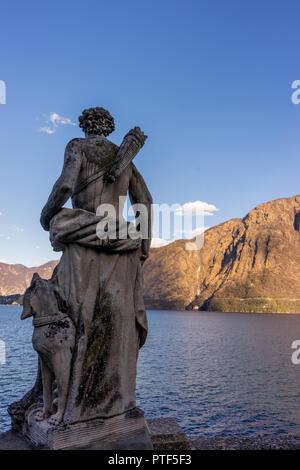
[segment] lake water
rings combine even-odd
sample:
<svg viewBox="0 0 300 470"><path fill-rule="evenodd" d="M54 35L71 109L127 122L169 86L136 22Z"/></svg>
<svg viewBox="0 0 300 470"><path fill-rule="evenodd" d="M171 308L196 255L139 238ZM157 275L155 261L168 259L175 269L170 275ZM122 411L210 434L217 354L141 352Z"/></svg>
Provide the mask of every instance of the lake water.
<svg viewBox="0 0 300 470"><path fill-rule="evenodd" d="M141 350L138 368L137 391L138 405L145 410L147 417L174 416L190 436L201 437L247 436L261 434L300 433L300 408L299 403L300 381L300 365L296 366L291 363L291 343L296 339L300 339L300 315L253 314L190 312L148 311L149 333L147 343ZM36 373L37 357L31 346L32 325L30 320L20 322L21 308L16 306L0 306L0 339L6 343L6 364L0 364L0 431L9 429L9 420L6 410L8 404L22 396L33 384Z"/></svg>

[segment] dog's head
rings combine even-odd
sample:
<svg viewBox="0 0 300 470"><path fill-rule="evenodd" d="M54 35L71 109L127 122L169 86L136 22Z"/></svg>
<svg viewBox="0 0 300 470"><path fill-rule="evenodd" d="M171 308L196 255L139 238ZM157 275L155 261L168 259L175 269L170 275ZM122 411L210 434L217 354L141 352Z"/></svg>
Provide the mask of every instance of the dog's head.
<svg viewBox="0 0 300 470"><path fill-rule="evenodd" d="M34 315L34 313L31 306L31 295L34 288L36 284L36 281L41 279L38 273L34 273L33 277L32 278L31 284L27 289L25 292L23 299L23 310L21 316L21 320L23 320L29 317Z"/></svg>
<svg viewBox="0 0 300 470"><path fill-rule="evenodd" d="M65 298L64 294L60 287L54 284L49 280L42 279L37 273L34 273L30 286L25 292L23 300L23 311L21 317L22 320L31 316L47 314L51 315L60 312L68 313L70 309L69 305Z"/></svg>

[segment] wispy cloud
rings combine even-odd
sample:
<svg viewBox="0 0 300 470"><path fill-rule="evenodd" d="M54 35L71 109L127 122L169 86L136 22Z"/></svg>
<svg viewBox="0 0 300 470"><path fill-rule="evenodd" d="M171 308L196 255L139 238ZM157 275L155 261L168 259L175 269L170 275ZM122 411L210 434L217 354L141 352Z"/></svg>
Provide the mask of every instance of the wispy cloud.
<svg viewBox="0 0 300 470"><path fill-rule="evenodd" d="M71 125L75 126L76 124L74 123L68 118L60 116L58 113L52 113L50 116L49 120L54 126L63 125Z"/></svg>
<svg viewBox="0 0 300 470"><path fill-rule="evenodd" d="M215 212L219 210L215 205L202 201L196 201L192 202L188 202L184 204L175 210L176 215L195 215L212 216Z"/></svg>
<svg viewBox="0 0 300 470"><path fill-rule="evenodd" d="M0 236L0 238L7 239L5 240L10 240L11 238L11 237L5 234L1 233Z"/></svg>
<svg viewBox="0 0 300 470"><path fill-rule="evenodd" d="M72 122L70 118L61 116L57 113L54 112L50 114L45 123L46 125L39 128L39 132L45 133L50 135L55 133L57 129L59 126L70 125L75 126L76 124Z"/></svg>
<svg viewBox="0 0 300 470"><path fill-rule="evenodd" d="M16 233L22 233L26 230L24 228L17 226L13 227L10 227L9 232L4 233L0 233L0 238L6 240L10 240L16 236Z"/></svg>
<svg viewBox="0 0 300 470"><path fill-rule="evenodd" d="M199 201L188 202L181 205L173 205L170 211L161 212L162 217L160 217L159 211L154 212L154 236L150 247L155 248L168 245L168 244L180 239L192 239L201 236L209 227L204 224L204 220L205 216L213 216L218 209L215 205L203 201ZM171 213L174 213L174 223L171 223L172 218Z"/></svg>
<svg viewBox="0 0 300 470"><path fill-rule="evenodd" d="M56 130L57 129L52 128L48 126L44 126L38 129L40 130L38 131L49 134L54 134Z"/></svg>

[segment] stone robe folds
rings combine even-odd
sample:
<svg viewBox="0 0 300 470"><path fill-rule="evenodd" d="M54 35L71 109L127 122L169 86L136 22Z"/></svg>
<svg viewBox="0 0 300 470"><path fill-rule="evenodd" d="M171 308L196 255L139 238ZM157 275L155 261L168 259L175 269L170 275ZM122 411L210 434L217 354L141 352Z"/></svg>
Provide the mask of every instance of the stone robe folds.
<svg viewBox="0 0 300 470"><path fill-rule="evenodd" d="M64 418L64 423L72 423L97 418L114 416L135 408L136 367L138 350L145 343L147 332L147 319L142 294L142 269L140 259L140 240L118 240L104 241L97 238L96 227L102 217L81 209L62 209L51 219L50 230L50 240L55 251L63 251L63 255L53 274L51 281L62 288L70 309L70 314L76 326L76 339L68 398Z"/></svg>

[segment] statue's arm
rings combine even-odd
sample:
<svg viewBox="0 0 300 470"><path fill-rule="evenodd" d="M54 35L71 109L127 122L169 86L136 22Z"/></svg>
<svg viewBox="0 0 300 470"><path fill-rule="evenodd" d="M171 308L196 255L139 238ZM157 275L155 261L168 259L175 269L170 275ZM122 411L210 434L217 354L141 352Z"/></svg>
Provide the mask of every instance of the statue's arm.
<svg viewBox="0 0 300 470"><path fill-rule="evenodd" d="M152 197L143 178L132 162L132 174L130 179L129 190L129 195L131 204L143 204L147 210L148 226L148 238L142 240L142 259L143 261L147 259L149 255L150 248L152 235Z"/></svg>
<svg viewBox="0 0 300 470"><path fill-rule="evenodd" d="M68 143L65 151L63 171L54 185L47 202L42 211L40 221L42 226L45 230L49 230L50 219L62 208L72 194L74 189L81 165L82 153L77 138Z"/></svg>

